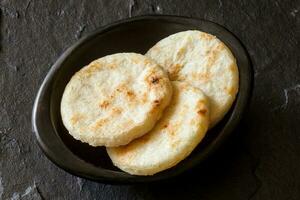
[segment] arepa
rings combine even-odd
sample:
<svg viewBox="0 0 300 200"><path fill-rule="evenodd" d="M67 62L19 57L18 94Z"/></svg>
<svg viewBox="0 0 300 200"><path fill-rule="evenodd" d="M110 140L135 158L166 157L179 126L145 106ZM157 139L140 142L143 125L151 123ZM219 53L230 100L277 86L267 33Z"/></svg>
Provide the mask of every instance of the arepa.
<svg viewBox="0 0 300 200"><path fill-rule="evenodd" d="M168 105L172 95L172 87L167 75L154 61L142 55L134 53L120 53L107 56L94 61L87 66L83 68L75 74L65 88L61 102L61 114L63 123L71 135L76 139L94 146L115 146L124 145L128 143L132 140L143 135L151 129L160 117L163 110Z"/></svg>
<svg viewBox="0 0 300 200"><path fill-rule="evenodd" d="M107 151L114 165L118 167L122 170L131 174L138 175L152 175L161 171L165 170L174 166L189 155L202 139L207 131L209 123L209 103L207 99L200 89L194 87L187 83L174 81L173 84L173 97L170 104L164 112L162 117L151 131L145 135L133 141L127 145L118 147L107 148Z"/></svg>
<svg viewBox="0 0 300 200"><path fill-rule="evenodd" d="M146 53L147 56L153 59L167 71L171 80L185 81L202 90L209 97L211 108L210 127L212 127L223 118L230 108L235 99L237 92L238 92L239 80L238 68L234 57L231 52L224 43L214 36L200 31L184 31L169 36L161 40Z"/></svg>

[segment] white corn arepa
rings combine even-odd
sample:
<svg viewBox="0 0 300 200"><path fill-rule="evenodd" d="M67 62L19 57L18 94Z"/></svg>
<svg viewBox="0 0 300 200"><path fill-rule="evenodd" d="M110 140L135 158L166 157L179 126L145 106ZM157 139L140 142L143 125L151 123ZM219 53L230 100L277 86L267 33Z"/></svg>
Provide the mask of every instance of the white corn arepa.
<svg viewBox="0 0 300 200"><path fill-rule="evenodd" d="M202 139L207 131L209 124L209 102L206 97L200 89L194 87L187 83L174 81L173 83L173 96L170 104L164 112L162 117L151 131L145 135L133 141L127 145L118 147L107 148L107 152L115 166L128 173L136 175L152 175L158 172L165 170L174 166L189 155Z"/></svg>
<svg viewBox="0 0 300 200"><path fill-rule="evenodd" d="M147 56L153 59L167 71L171 80L186 81L196 87L200 88L210 100L211 111L210 114L210 127L212 127L221 120L230 108L235 99L237 92L238 92L239 80L238 68L234 57L231 52L224 43L214 36L200 31L184 31L171 35L168 37L161 40L146 53Z"/></svg>
<svg viewBox="0 0 300 200"><path fill-rule="evenodd" d="M103 57L90 63L75 74L67 85L64 92L61 103L61 114L64 125L75 139L80 140L94 146L115 146L124 145L148 132L155 124L160 117L165 107L169 104L172 94L172 85L168 78L167 73L152 60L142 55L134 53L120 53Z"/></svg>

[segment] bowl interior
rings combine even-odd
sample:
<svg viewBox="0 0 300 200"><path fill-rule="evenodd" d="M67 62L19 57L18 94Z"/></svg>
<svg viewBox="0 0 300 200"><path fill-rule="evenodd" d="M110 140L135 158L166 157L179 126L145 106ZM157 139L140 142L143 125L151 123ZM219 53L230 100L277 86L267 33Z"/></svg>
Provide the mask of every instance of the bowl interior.
<svg viewBox="0 0 300 200"><path fill-rule="evenodd" d="M122 182L126 181L133 182L139 182L157 180L173 176L197 164L216 148L230 133L237 124L246 105L250 90L251 74L249 63L246 52L235 37L225 29L213 23L205 21L178 17L148 16L150 17L142 17L121 22L103 28L82 39L76 44L65 52L54 65L47 76L41 88L35 104L35 108L33 114L33 120L34 126L40 145L49 158L61 167L74 174L95 180L104 181ZM67 131L62 123L60 112L60 103L63 92L66 85L75 72L92 61L100 57L114 53L125 52L134 52L143 54L158 41L171 34L186 30L201 30L215 35L220 39L230 48L237 60L240 76L240 89L236 100L231 109L219 124L208 132L204 139L192 153L190 156L173 168L149 177L141 177L129 175L113 166L103 147L93 147L74 139ZM58 152L59 148L61 153Z"/></svg>

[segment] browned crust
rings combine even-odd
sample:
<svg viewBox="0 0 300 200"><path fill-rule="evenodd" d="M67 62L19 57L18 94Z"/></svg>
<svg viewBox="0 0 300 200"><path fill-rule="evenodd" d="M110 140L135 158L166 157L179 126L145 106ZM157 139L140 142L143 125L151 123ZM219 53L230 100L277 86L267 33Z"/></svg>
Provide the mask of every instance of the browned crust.
<svg viewBox="0 0 300 200"><path fill-rule="evenodd" d="M101 102L100 101L99 107L103 109L105 109L110 105L109 101L105 100Z"/></svg>
<svg viewBox="0 0 300 200"><path fill-rule="evenodd" d="M77 123L84 118L84 115L79 113L74 114L71 118L71 121L72 125L76 124Z"/></svg>
<svg viewBox="0 0 300 200"><path fill-rule="evenodd" d="M168 68L168 72L171 80L176 80L178 78L178 74L182 68L183 66L182 64L176 63L169 66L171 67Z"/></svg>
<svg viewBox="0 0 300 200"><path fill-rule="evenodd" d="M234 96L235 95L237 90L236 87L230 87L225 89L228 94L232 96Z"/></svg>
<svg viewBox="0 0 300 200"><path fill-rule="evenodd" d="M107 118L105 118L97 120L95 124L90 128L95 131L96 130L100 128L109 121Z"/></svg>
<svg viewBox="0 0 300 200"><path fill-rule="evenodd" d="M216 37L214 36L213 35L202 32L200 32L199 35L200 39L203 40L201 39L208 40L212 40Z"/></svg>
<svg viewBox="0 0 300 200"><path fill-rule="evenodd" d="M196 112L200 115L201 115L205 116L208 110L206 109L201 109Z"/></svg>
<svg viewBox="0 0 300 200"><path fill-rule="evenodd" d="M196 106L197 112L199 115L205 116L206 115L208 111L206 107L206 102L203 100L199 100L201 101L198 101Z"/></svg>

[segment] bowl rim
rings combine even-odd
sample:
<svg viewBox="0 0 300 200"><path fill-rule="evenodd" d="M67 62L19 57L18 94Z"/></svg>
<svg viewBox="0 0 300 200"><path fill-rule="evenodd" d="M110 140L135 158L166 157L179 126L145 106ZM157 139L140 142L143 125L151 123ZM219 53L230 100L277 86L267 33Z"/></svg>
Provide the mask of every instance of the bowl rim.
<svg viewBox="0 0 300 200"><path fill-rule="evenodd" d="M63 53L52 66L41 84L34 102L32 114L32 129L37 139L39 147L43 152L55 165L76 176L103 183L119 184L138 183L158 181L173 177L195 166L204 160L218 149L229 137L240 121L250 101L253 85L253 72L251 60L244 46L236 36L224 27L214 22L202 19L192 17L169 15L143 15L117 21L113 23L98 28L80 39L68 48ZM221 32L231 38L242 52L241 53L245 58L244 68L247 73L243 75L243 95L238 95L234 104L233 105L234 107L228 120L220 132L217 138L207 147L203 153L202 157L186 164L185 166L170 173L165 173L152 176L136 176L112 171L112 170L101 169L103 173L97 173L97 176L94 175L95 169L89 172L80 170L73 166L69 163L62 160L57 157L51 148L57 144L50 146L48 143L43 137L41 124L38 115L46 112L50 110L50 103L47 108L40 109L44 97L46 92L45 90L52 85L52 80L59 69L63 64L66 59L70 56L84 44L98 35L102 34L126 23L129 23L142 20L162 20L171 23L180 23L187 24L187 22L191 21L196 24L204 24L215 27ZM77 158L76 162L81 163L79 164L84 166L85 162L78 158ZM61 141L64 146L61 151L68 149L65 144ZM74 158L77 156L73 154Z"/></svg>

